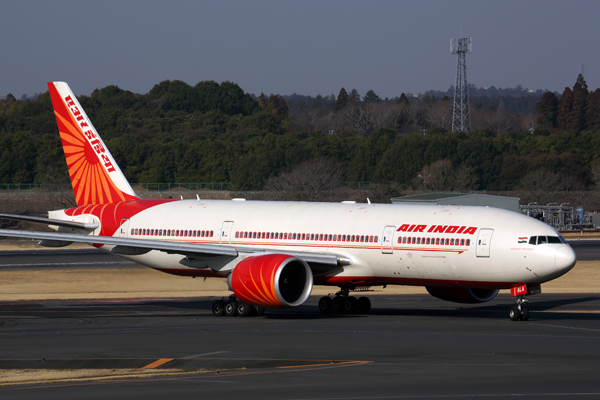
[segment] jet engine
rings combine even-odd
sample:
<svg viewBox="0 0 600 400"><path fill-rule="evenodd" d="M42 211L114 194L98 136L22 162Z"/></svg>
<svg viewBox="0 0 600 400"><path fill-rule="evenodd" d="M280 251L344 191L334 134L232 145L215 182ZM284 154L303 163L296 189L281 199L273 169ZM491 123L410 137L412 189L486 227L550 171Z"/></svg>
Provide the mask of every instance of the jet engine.
<svg viewBox="0 0 600 400"><path fill-rule="evenodd" d="M443 287L426 287L427 291L433 296L440 299L453 302L462 303L480 303L490 301L498 294L499 290L497 289L473 289L465 288Z"/></svg>
<svg viewBox="0 0 600 400"><path fill-rule="evenodd" d="M282 254L269 254L253 257L249 257L238 263L228 278L230 287L238 299L246 304L268 308L287 308L299 306L307 300L311 293L313 285L313 276L311 270L305 261L293 256Z"/></svg>

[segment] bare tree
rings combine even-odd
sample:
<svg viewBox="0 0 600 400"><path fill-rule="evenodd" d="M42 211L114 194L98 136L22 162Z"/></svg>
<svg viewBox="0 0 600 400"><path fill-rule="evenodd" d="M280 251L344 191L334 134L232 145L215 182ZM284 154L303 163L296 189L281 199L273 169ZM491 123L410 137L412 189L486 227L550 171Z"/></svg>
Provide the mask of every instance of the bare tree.
<svg viewBox="0 0 600 400"><path fill-rule="evenodd" d="M443 159L426 166L420 172L417 177L421 183L422 189L429 191L462 191L471 190L475 186L476 178L472 168L465 166L461 166L456 169L448 159Z"/></svg>
<svg viewBox="0 0 600 400"><path fill-rule="evenodd" d="M43 180L43 187L46 194L46 199L49 203L49 209L54 208L69 208L77 206L75 199L72 185L71 184L68 175L62 172L56 167L52 165L48 165L45 169Z"/></svg>
<svg viewBox="0 0 600 400"><path fill-rule="evenodd" d="M336 162L322 158L314 158L297 166L289 172L284 172L277 176L269 178L265 186L265 190L272 192L274 199L281 200L318 201L325 201L336 196L338 191L343 190L345 173L342 165Z"/></svg>
<svg viewBox="0 0 600 400"><path fill-rule="evenodd" d="M530 172L521 179L520 184L520 190L527 192L530 198L537 202L541 202L546 200L549 193L554 192L575 191L582 190L582 185L573 177L551 171L545 168L541 168Z"/></svg>
<svg viewBox="0 0 600 400"><path fill-rule="evenodd" d="M452 129L453 108L453 104L449 101L439 101L431 106L428 111L427 115L427 119L429 124L431 128L440 127L444 128L449 131Z"/></svg>

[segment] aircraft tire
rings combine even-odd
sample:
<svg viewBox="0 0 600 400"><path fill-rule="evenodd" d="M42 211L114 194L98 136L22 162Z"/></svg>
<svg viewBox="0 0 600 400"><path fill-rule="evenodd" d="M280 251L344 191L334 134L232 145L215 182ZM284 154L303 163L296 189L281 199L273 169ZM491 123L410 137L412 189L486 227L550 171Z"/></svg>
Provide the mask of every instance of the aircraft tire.
<svg viewBox="0 0 600 400"><path fill-rule="evenodd" d="M357 306L357 310L359 314L368 314L371 308L371 303L369 298L364 296L359 298L358 297Z"/></svg>
<svg viewBox="0 0 600 400"><path fill-rule="evenodd" d="M357 307L357 299L354 297L349 297L344 300L343 307L343 312L346 314L351 314L356 313Z"/></svg>
<svg viewBox="0 0 600 400"><path fill-rule="evenodd" d="M242 302L239 302L237 305L237 315L241 317L246 317L251 315L252 309L254 308Z"/></svg>
<svg viewBox="0 0 600 400"><path fill-rule="evenodd" d="M520 318L522 321L526 321L529 319L530 313L528 308L526 307L522 307L521 312Z"/></svg>
<svg viewBox="0 0 600 400"><path fill-rule="evenodd" d="M521 315L521 313L518 307L516 306L510 307L509 316L511 320L512 321L517 321L520 319Z"/></svg>
<svg viewBox="0 0 600 400"><path fill-rule="evenodd" d="M230 301L225 304L225 315L231 317L236 316L237 314L237 310L238 302L236 301Z"/></svg>
<svg viewBox="0 0 600 400"><path fill-rule="evenodd" d="M214 302L212 306L212 312L214 316L223 316L225 313L225 304L222 300L218 300Z"/></svg>
<svg viewBox="0 0 600 400"><path fill-rule="evenodd" d="M254 306L255 314L257 316L263 316L265 312L265 308L263 307L258 306Z"/></svg>
<svg viewBox="0 0 600 400"><path fill-rule="evenodd" d="M345 299L344 298L340 296L336 296L332 301L332 305L331 309L334 314L341 314L343 311L344 303Z"/></svg>
<svg viewBox="0 0 600 400"><path fill-rule="evenodd" d="M331 312L332 310L332 301L330 297L326 296L323 296L319 301L318 305L320 312L326 314Z"/></svg>

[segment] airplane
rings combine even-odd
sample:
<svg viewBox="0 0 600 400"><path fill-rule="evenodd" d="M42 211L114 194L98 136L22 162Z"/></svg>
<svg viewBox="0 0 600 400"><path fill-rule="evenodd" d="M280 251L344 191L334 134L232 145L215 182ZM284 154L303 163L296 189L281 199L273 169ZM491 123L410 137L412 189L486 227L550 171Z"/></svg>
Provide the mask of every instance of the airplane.
<svg viewBox="0 0 600 400"><path fill-rule="evenodd" d="M0 217L46 224L55 232L0 230L0 236L40 239L40 246L63 247L75 242L89 244L112 254L166 273L190 277L220 277L225 279L233 295L213 302L212 314L234 316L262 315L265 309L292 308L306 303L315 284L339 288L337 293L319 298L318 307L322 313L368 313L372 307L368 296L354 297L377 286L396 285L424 286L431 295L443 300L461 303L480 303L492 300L501 289L510 289L517 303L509 309L509 319L516 321L529 319L528 296L541 293L541 284L560 277L574 267L577 255L556 230L542 222L518 213L491 207L378 204L349 202L329 203L230 200L180 199L143 199L137 196L68 85L63 82L49 82L48 86L76 201L77 207L47 212L49 218L4 214Z"/></svg>

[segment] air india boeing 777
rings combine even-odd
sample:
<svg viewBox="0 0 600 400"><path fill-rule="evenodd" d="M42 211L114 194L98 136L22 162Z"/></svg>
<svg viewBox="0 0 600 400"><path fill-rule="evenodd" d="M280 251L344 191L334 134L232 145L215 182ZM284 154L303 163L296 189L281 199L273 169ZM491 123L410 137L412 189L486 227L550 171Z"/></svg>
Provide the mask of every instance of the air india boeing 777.
<svg viewBox="0 0 600 400"><path fill-rule="evenodd" d="M492 300L500 289L510 289L516 301L509 314L512 320L528 320L529 313L525 296L540 293L541 284L563 275L575 265L576 254L556 230L544 223L520 214L496 208L479 207L342 203L323 203L228 200L143 200L136 195L76 98L66 83L54 82L48 85L76 201L77 207L49 212L49 218L1 214L2 218L21 219L48 224L55 232L0 230L0 236L40 239L41 246L60 247L76 242L87 243L115 255L170 274L194 277L220 277L226 280L233 294L227 299L214 301L212 310L215 315L256 315L268 308L289 308L301 305L309 298L314 284L340 287L336 295L321 298L318 304L322 312L367 313L372 305L367 297L354 298L351 294L373 286L396 285L424 285L430 294L444 300L462 303L477 303Z"/></svg>

